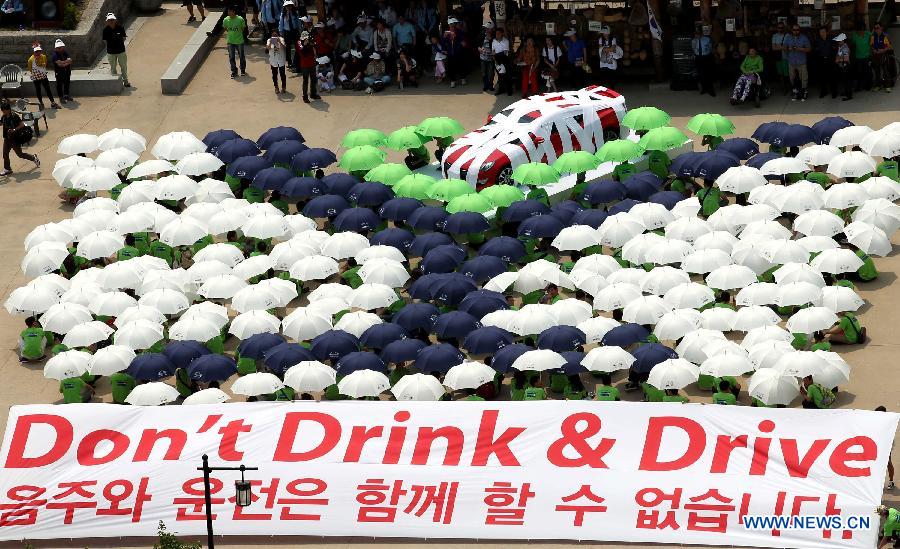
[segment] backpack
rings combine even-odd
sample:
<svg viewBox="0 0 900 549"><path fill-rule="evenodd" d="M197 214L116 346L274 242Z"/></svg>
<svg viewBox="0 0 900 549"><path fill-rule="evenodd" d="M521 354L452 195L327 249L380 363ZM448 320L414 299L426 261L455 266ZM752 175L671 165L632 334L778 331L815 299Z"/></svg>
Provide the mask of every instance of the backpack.
<svg viewBox="0 0 900 549"><path fill-rule="evenodd" d="M34 132L32 128L28 126L24 126L16 131L13 137L14 141L19 145L24 145L28 143L32 140L34 136Z"/></svg>
<svg viewBox="0 0 900 549"><path fill-rule="evenodd" d="M822 396L820 404L822 408L827 408L833 405L836 400L836 397L832 390L828 388L826 388L820 384L816 384L819 388L821 390Z"/></svg>

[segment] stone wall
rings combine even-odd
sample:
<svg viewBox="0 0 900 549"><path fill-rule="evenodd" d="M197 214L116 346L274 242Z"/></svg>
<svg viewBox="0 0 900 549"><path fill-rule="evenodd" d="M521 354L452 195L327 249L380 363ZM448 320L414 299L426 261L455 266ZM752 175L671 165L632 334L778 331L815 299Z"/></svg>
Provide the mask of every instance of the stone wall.
<svg viewBox="0 0 900 549"><path fill-rule="evenodd" d="M132 0L86 0L87 4L77 28L73 30L53 29L28 29L21 31L3 29L0 33L0 65L15 64L24 68L31 53L31 42L38 39L48 54L56 39L60 38L65 42L76 68L90 67L105 50L105 44L101 38L106 14L113 11L121 22L125 22L133 10Z"/></svg>

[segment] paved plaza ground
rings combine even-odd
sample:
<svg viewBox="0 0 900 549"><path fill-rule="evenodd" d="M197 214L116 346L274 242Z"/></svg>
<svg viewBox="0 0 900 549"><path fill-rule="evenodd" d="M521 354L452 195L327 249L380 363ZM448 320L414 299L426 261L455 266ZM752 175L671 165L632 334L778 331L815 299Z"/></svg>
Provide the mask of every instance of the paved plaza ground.
<svg viewBox="0 0 900 549"><path fill-rule="evenodd" d="M145 136L149 144L169 131L188 130L199 136L218 128L232 128L251 139L270 127L281 124L299 127L308 143L337 150L342 135L351 128L369 127L387 131L415 123L428 116L445 115L458 119L468 130L482 125L486 117L516 99L482 94L476 74L465 87L455 89L431 84L402 92L393 88L375 95L341 92L307 106L299 97L299 78L289 78L289 94L277 97L272 90L269 68L260 45L248 48L248 76L232 82L222 39L182 96L162 96L158 80L195 28L184 24L186 12L175 4L167 4L163 14L146 19L129 47L129 75L134 88L118 97L79 98L59 111L48 113L50 130L27 149L39 155L44 166L38 171L29 163L13 158L14 177L0 181L0 255L8 260L0 265L1 298L28 281L19 269L25 235L36 225L69 217L72 210L62 207L56 196L60 189L50 176L60 139L75 133L100 133L114 127L130 128ZM799 104L778 93L759 108L729 106L725 90L716 99L690 92L649 91L646 83L621 86L630 107L653 104L673 115L672 125L683 127L691 115L701 112L722 112L736 124L738 135L749 136L760 123L773 120L810 124L828 115L840 114L855 123L877 128L900 119L900 93L861 93L849 102L813 99ZM900 346L900 286L896 281L900 266L897 254L875 260L881 275L876 282L861 285L860 295L868 302L859 316L871 340L866 344L839 350L852 366L851 383L841 387L839 406L867 409L884 404L891 412L900 410L900 383L893 374ZM1 313L0 318L0 362L4 383L0 384L0 425L5 425L9 405L59 402L58 384L43 377L40 365L20 366L15 353L16 337L23 327L22 318ZM331 547L350 547L365 543L367 548L419 545L420 541L370 541L357 539L281 538L246 543L232 538L219 544L223 547L295 547L326 544ZM34 548L73 547L149 547L153 541L146 539L87 540L36 542ZM431 541L446 549L470 543ZM709 402L709 396L692 393L693 400ZM900 500L900 491L886 494L889 501ZM510 543L487 543L494 547L507 547ZM399 153L391 153L391 160L401 161ZM0 544L0 547L22 547L18 544Z"/></svg>

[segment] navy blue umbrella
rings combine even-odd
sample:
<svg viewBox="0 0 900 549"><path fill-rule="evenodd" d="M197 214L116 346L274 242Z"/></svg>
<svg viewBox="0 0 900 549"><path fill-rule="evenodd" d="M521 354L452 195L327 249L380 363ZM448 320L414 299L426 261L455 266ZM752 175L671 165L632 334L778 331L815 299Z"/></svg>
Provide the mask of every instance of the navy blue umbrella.
<svg viewBox="0 0 900 549"><path fill-rule="evenodd" d="M259 171L253 178L252 185L263 190L278 190L289 180L293 178L293 173L288 169L280 167L270 167Z"/></svg>
<svg viewBox="0 0 900 549"><path fill-rule="evenodd" d="M633 199L628 198L621 201L608 209L609 215L614 215L618 213L628 212L633 207L642 202L639 202Z"/></svg>
<svg viewBox="0 0 900 549"><path fill-rule="evenodd" d="M346 197L354 186L355 186L361 182L351 175L346 173L333 173L322 178L322 181L328 186L329 194L334 194Z"/></svg>
<svg viewBox="0 0 900 549"><path fill-rule="evenodd" d="M284 337L278 334L266 333L259 333L251 336L241 341L236 350L241 358L250 358L256 360L262 359L267 351L285 342Z"/></svg>
<svg viewBox="0 0 900 549"><path fill-rule="evenodd" d="M231 163L239 158L247 156L255 156L260 154L260 150L254 142L247 139L240 138L231 140L221 143L214 154L223 162L227 164Z"/></svg>
<svg viewBox="0 0 900 549"><path fill-rule="evenodd" d="M573 351L578 347L585 344L586 336L583 331L574 326L562 325L550 327L541 332L538 336L537 343L538 348L552 350L556 352Z"/></svg>
<svg viewBox="0 0 900 549"><path fill-rule="evenodd" d="M383 360L377 355L370 352L356 351L347 354L340 358L337 363L335 369L338 375L344 376L356 371L365 370L371 370L386 373L387 368Z"/></svg>
<svg viewBox="0 0 900 549"><path fill-rule="evenodd" d="M502 220L508 222L520 222L534 216L549 214L551 211L547 205L540 201L532 199L527 199L511 203L507 208L503 209L501 216Z"/></svg>
<svg viewBox="0 0 900 549"><path fill-rule="evenodd" d="M319 218L333 217L350 207L349 203L342 196L331 194L326 194L314 198L307 203L303 209L303 214L308 217Z"/></svg>
<svg viewBox="0 0 900 549"><path fill-rule="evenodd" d="M370 209L361 207L353 207L344 210L337 214L333 221L333 226L340 231L351 231L362 232L372 230L378 227L381 223L381 219L375 212Z"/></svg>
<svg viewBox="0 0 900 549"><path fill-rule="evenodd" d="M277 126L266 131L258 138L257 143L260 148L267 149L277 142L288 140L295 141L304 142L305 140L299 131L295 128L284 126Z"/></svg>
<svg viewBox="0 0 900 549"><path fill-rule="evenodd" d="M677 191L660 191L650 196L648 201L652 203L656 203L664 205L668 210L672 210L677 203L687 198L685 195Z"/></svg>
<svg viewBox="0 0 900 549"><path fill-rule="evenodd" d="M391 227L377 232L370 237L370 243L373 245L383 245L395 247L405 254L415 239L415 235L406 229Z"/></svg>
<svg viewBox="0 0 900 549"><path fill-rule="evenodd" d="M526 253L525 247L523 242L515 238L507 236L497 236L486 241L479 249L478 253L482 256L486 255L498 257L505 261L512 262L520 260Z"/></svg>
<svg viewBox="0 0 900 549"><path fill-rule="evenodd" d="M198 341L188 340L182 341L172 341L168 343L162 352L176 367L185 367L193 360L211 352L207 347Z"/></svg>
<svg viewBox="0 0 900 549"><path fill-rule="evenodd" d="M428 232L416 236L410 246L408 251L411 257L423 257L431 250L439 246L452 244L453 240L449 235L437 232Z"/></svg>
<svg viewBox="0 0 900 549"><path fill-rule="evenodd" d="M810 126L817 138L816 142L820 144L828 144L832 136L837 130L854 125L852 122L840 116L831 116L823 119Z"/></svg>
<svg viewBox="0 0 900 549"><path fill-rule="evenodd" d="M416 230L431 231L442 230L445 222L449 215L444 208L433 206L423 206L410 213L407 220L407 224Z"/></svg>
<svg viewBox="0 0 900 549"><path fill-rule="evenodd" d="M601 345L608 345L624 347L644 340L649 336L649 332L641 325L630 323L625 323L610 330L604 335L601 341Z"/></svg>
<svg viewBox="0 0 900 549"><path fill-rule="evenodd" d="M663 181L655 173L648 171L643 171L626 178L622 183L626 191L626 197L640 201L645 201L648 197L662 188Z"/></svg>
<svg viewBox="0 0 900 549"><path fill-rule="evenodd" d="M570 200L565 200L551 206L551 215L561 220L564 224L568 225L571 223L571 219L578 213L584 210L577 202Z"/></svg>
<svg viewBox="0 0 900 549"><path fill-rule="evenodd" d="M286 370L299 363L305 361L313 361L317 359L310 350L303 346L297 343L283 343L267 350L264 354L264 363L269 370L278 375L283 375Z"/></svg>
<svg viewBox="0 0 900 549"><path fill-rule="evenodd" d="M816 141L816 135L810 127L800 124L789 124L781 122L769 122L761 125L751 137L760 141L766 142L776 146L785 147L796 147Z"/></svg>
<svg viewBox="0 0 900 549"><path fill-rule="evenodd" d="M575 214L571 220L571 225L587 225L597 229L607 218L609 214L605 211L593 209L587 209Z"/></svg>
<svg viewBox="0 0 900 549"><path fill-rule="evenodd" d="M408 337L408 333L403 327L398 324L392 323L381 323L368 327L361 335L360 342L363 347L371 349L382 349L390 343Z"/></svg>
<svg viewBox="0 0 900 549"><path fill-rule="evenodd" d="M416 199L407 197L395 197L384 202L379 208L378 213L383 219L391 220L397 222L406 222L412 213L417 209L423 206L422 202Z"/></svg>
<svg viewBox="0 0 900 549"><path fill-rule="evenodd" d="M508 270L508 263L498 257L489 255L482 255L466 261L459 267L458 272L463 274L479 283L484 282Z"/></svg>
<svg viewBox="0 0 900 549"><path fill-rule="evenodd" d="M317 359L322 360L335 360L345 355L359 350L359 342L357 338L350 333L340 330L329 330L318 336L312 340L310 350Z"/></svg>
<svg viewBox="0 0 900 549"><path fill-rule="evenodd" d="M452 345L444 343L431 345L420 350L415 360L414 366L420 371L426 373L437 372L441 374L446 374L448 370L454 366L462 363L465 357L459 349Z"/></svg>
<svg viewBox="0 0 900 549"><path fill-rule="evenodd" d="M454 244L447 244L434 247L426 253L420 264L423 273L427 274L434 273L449 273L455 271L457 267L461 264L466 255L466 251L462 248Z"/></svg>
<svg viewBox="0 0 900 549"><path fill-rule="evenodd" d="M466 336L462 346L471 354L493 354L504 347L513 343L514 339L514 335L504 330L494 326L483 326L472 331Z"/></svg>
<svg viewBox="0 0 900 549"><path fill-rule="evenodd" d="M463 275L456 273L450 273L439 276L429 287L432 299L450 306L457 306L467 294L477 289L475 282Z"/></svg>
<svg viewBox="0 0 900 549"><path fill-rule="evenodd" d="M409 331L414 331L418 329L423 329L430 332L434 320L440 315L440 311L435 305L428 303L411 303L406 305L394 314L391 320L405 329Z"/></svg>
<svg viewBox="0 0 900 549"><path fill-rule="evenodd" d="M699 152L691 152L680 155L673 160L669 170L678 177L696 177L706 179L714 179L730 168L740 164L740 158L726 151L717 149L713 151Z"/></svg>
<svg viewBox="0 0 900 549"><path fill-rule="evenodd" d="M200 382L224 381L238 372L235 361L230 357L218 354L209 354L200 357L191 362L187 370L188 375L190 379Z"/></svg>
<svg viewBox="0 0 900 549"><path fill-rule="evenodd" d="M428 344L420 339L407 338L394 341L386 345L382 350L380 354L381 359L386 363L400 363L415 360L420 350L428 347Z"/></svg>
<svg viewBox="0 0 900 549"><path fill-rule="evenodd" d="M509 309L509 305L506 300L505 296L501 293L488 290L476 290L466 295L461 301L458 306L458 310L466 312L480 319L490 312Z"/></svg>
<svg viewBox="0 0 900 549"><path fill-rule="evenodd" d="M722 150L730 153L742 160L746 160L759 153L759 147L756 142L749 138L737 137L727 139L718 145L715 150Z"/></svg>
<svg viewBox="0 0 900 549"><path fill-rule="evenodd" d="M621 200L626 197L626 188L622 183L610 180L602 180L587 185L584 190L579 199L592 205L605 204Z"/></svg>
<svg viewBox="0 0 900 549"><path fill-rule="evenodd" d="M581 373L587 372L587 368L582 365L580 361L584 358L585 353L574 351L560 352L560 355L568 361L560 368L553 371L567 375L577 375Z"/></svg>
<svg viewBox="0 0 900 549"><path fill-rule="evenodd" d="M421 275L409 285L407 289L408 294L414 299L423 300L430 300L432 297L432 286L442 279L441 274L435 273Z"/></svg>
<svg viewBox="0 0 900 549"><path fill-rule="evenodd" d="M307 148L293 157L291 163L291 169L305 172L317 169L324 169L337 161L335 153L325 148Z"/></svg>
<svg viewBox="0 0 900 549"><path fill-rule="evenodd" d="M757 127L757 128L751 136L754 139L761 142L771 143L773 139L775 139L776 134L780 134L782 132L790 125L785 122L779 121L773 121L769 122L766 122Z"/></svg>
<svg viewBox="0 0 900 549"><path fill-rule="evenodd" d="M311 198L327 194L327 186L318 179L311 177L293 177L284 183L279 190L280 194L285 197L292 198Z"/></svg>
<svg viewBox="0 0 900 549"><path fill-rule="evenodd" d="M432 327L432 332L436 334L440 339L456 338L461 339L474 330L481 327L480 320L469 314L458 310L442 314L436 319Z"/></svg>
<svg viewBox="0 0 900 549"><path fill-rule="evenodd" d="M243 179L253 179L258 172L262 170L273 166L273 162L261 156L245 156L238 159L227 165L226 169L226 173L231 176Z"/></svg>
<svg viewBox="0 0 900 549"><path fill-rule="evenodd" d="M533 347L519 343L515 343L506 346L498 350L492 358L490 366L495 370L501 374L506 373L512 369L513 362L523 354L534 349Z"/></svg>
<svg viewBox="0 0 900 549"><path fill-rule="evenodd" d="M657 343L650 343L641 345L631 353L635 357L635 361L631 367L631 369L638 373L649 373L654 366L666 360L678 358L678 354L672 349L664 345Z"/></svg>
<svg viewBox="0 0 900 549"><path fill-rule="evenodd" d="M137 380L144 381L156 381L174 375L176 368L175 364L165 355L161 353L147 353L138 355L130 364L126 372L131 376Z"/></svg>
<svg viewBox="0 0 900 549"><path fill-rule="evenodd" d="M288 140L275 143L267 149L263 156L271 160L276 163L290 165L292 170L294 170L292 159L297 155L307 150L307 146L297 141Z"/></svg>
<svg viewBox="0 0 900 549"><path fill-rule="evenodd" d="M392 189L386 185L376 182L365 182L363 183L358 183L352 187L347 195L347 199L351 202L359 206L372 207L380 206L395 196Z"/></svg>
<svg viewBox="0 0 900 549"><path fill-rule="evenodd" d="M221 129L219 130L212 131L206 134L202 141L207 147L206 151L214 154L221 144L233 139L241 139L241 136L233 130L229 129Z"/></svg>
<svg viewBox="0 0 900 549"><path fill-rule="evenodd" d="M446 232L453 234L480 233L489 229L491 225L487 219L481 214L476 212L466 212L451 213L446 219L443 227Z"/></svg>
<svg viewBox="0 0 900 549"><path fill-rule="evenodd" d="M754 156L747 161L746 165L754 168L761 169L764 164L770 160L782 157L782 155L778 153L772 152L767 152L765 153L761 153Z"/></svg>
<svg viewBox="0 0 900 549"><path fill-rule="evenodd" d="M557 236L561 230L565 227L565 224L556 217L548 215L542 215L530 218L521 222L518 229L518 234L520 237L533 238L545 238Z"/></svg>

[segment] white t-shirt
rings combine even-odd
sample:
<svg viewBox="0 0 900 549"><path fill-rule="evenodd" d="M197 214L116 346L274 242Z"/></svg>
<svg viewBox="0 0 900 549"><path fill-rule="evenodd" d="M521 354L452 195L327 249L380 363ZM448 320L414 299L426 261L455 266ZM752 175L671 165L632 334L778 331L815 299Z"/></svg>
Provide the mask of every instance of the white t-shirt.
<svg viewBox="0 0 900 549"><path fill-rule="evenodd" d="M286 65L286 56L284 39L280 37L271 37L267 42L267 46L269 54L269 65L275 67L282 67Z"/></svg>
<svg viewBox="0 0 900 549"><path fill-rule="evenodd" d="M505 37L500 40L496 39L496 38L492 40L491 48L493 54L504 53L509 53L510 49L509 40Z"/></svg>
<svg viewBox="0 0 900 549"><path fill-rule="evenodd" d="M618 45L615 37L610 37L606 41L602 35L598 40L599 60L599 67L602 68L617 70L617 60L623 56L623 51ZM613 50L612 52L603 52L604 48L609 48Z"/></svg>
<svg viewBox="0 0 900 549"><path fill-rule="evenodd" d="M561 49L557 46L550 48L545 46L542 51L542 57L548 61L548 63L553 64L559 60L562 55Z"/></svg>

